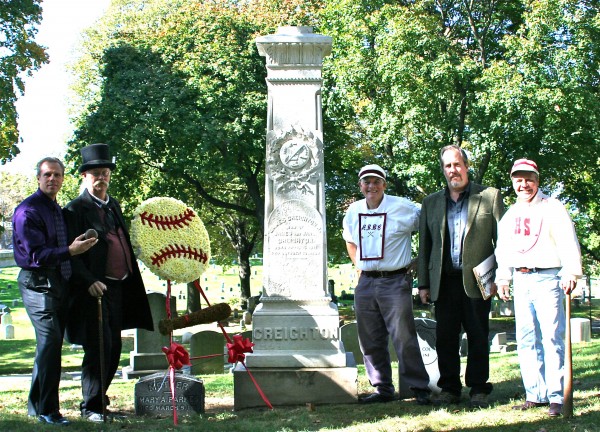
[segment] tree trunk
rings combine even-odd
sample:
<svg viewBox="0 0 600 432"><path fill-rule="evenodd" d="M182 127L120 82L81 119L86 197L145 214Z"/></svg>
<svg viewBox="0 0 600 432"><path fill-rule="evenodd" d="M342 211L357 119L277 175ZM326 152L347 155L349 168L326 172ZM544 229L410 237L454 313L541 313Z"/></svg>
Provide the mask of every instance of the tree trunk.
<svg viewBox="0 0 600 432"><path fill-rule="evenodd" d="M200 292L196 288L193 282L187 283L187 314L190 314L199 310L203 307L201 305L201 301Z"/></svg>

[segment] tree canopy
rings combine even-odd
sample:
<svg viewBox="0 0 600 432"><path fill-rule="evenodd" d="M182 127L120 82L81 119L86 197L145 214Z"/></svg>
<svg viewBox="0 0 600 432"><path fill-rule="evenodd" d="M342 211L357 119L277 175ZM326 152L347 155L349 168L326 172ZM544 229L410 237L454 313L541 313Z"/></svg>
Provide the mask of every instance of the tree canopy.
<svg viewBox="0 0 600 432"><path fill-rule="evenodd" d="M42 9L40 5L41 0L11 0L0 3L0 163L4 163L11 159L19 153L19 147L18 116L15 104L17 100L25 91L23 77L38 69L44 64L48 62L48 57L43 47L37 44L34 39L37 32L37 26L41 21Z"/></svg>
<svg viewBox="0 0 600 432"><path fill-rule="evenodd" d="M396 0L262 0L230 1L116 0L101 24L90 30L78 68L80 101L76 102L77 128L68 156L76 164L79 148L92 142L107 142L117 157L118 172L111 188L129 210L149 196L171 195L191 204L202 214L212 239L224 253L234 251L242 268L260 244L264 217L264 179L266 92L264 59L258 55L254 38L275 32L278 25L312 25L315 32L333 36L333 54L325 58L323 91L328 250L336 260L346 256L340 222L347 204L357 196L356 173L362 164L378 163L390 172L388 191L420 202L424 196L445 186L437 157L441 146L457 143L470 153L472 180L502 189L507 205L514 200L508 173L513 160L524 156L535 160L541 168L541 186L571 207L586 258L600 258L598 205L600 201L598 144L600 137L599 75L600 23L599 0L496 1Z"/></svg>

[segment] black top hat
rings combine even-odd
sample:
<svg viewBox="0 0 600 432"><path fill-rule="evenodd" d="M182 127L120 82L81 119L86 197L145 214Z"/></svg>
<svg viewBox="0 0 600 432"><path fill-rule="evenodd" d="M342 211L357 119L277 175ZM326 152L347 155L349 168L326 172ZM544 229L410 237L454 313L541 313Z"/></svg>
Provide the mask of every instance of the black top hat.
<svg viewBox="0 0 600 432"><path fill-rule="evenodd" d="M116 166L114 162L110 158L109 148L107 144L99 143L94 144L82 148L81 152L83 163L79 168L79 172L82 173L90 169L106 167L114 170Z"/></svg>

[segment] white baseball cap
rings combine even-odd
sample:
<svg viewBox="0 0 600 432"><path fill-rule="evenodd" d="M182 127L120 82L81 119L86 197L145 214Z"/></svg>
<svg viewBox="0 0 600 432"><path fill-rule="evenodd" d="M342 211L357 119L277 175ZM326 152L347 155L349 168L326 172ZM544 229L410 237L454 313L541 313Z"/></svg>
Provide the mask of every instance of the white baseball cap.
<svg viewBox="0 0 600 432"><path fill-rule="evenodd" d="M360 180L366 177L372 176L381 178L385 180L386 178L386 174L385 170L378 165L374 164L370 164L365 166L360 170L358 175Z"/></svg>

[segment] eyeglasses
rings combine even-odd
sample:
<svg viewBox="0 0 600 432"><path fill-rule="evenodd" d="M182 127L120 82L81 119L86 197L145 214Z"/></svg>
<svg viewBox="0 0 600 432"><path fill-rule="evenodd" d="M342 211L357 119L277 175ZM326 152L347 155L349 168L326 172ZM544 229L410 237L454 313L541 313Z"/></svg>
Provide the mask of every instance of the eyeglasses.
<svg viewBox="0 0 600 432"><path fill-rule="evenodd" d="M111 172L109 169L105 169L103 170L91 170L87 171L87 173L96 178L101 177L101 176L106 178L110 176Z"/></svg>
<svg viewBox="0 0 600 432"><path fill-rule="evenodd" d="M384 182L384 180L380 178L366 178L360 180L363 185L367 185L371 184L378 185L382 185Z"/></svg>

